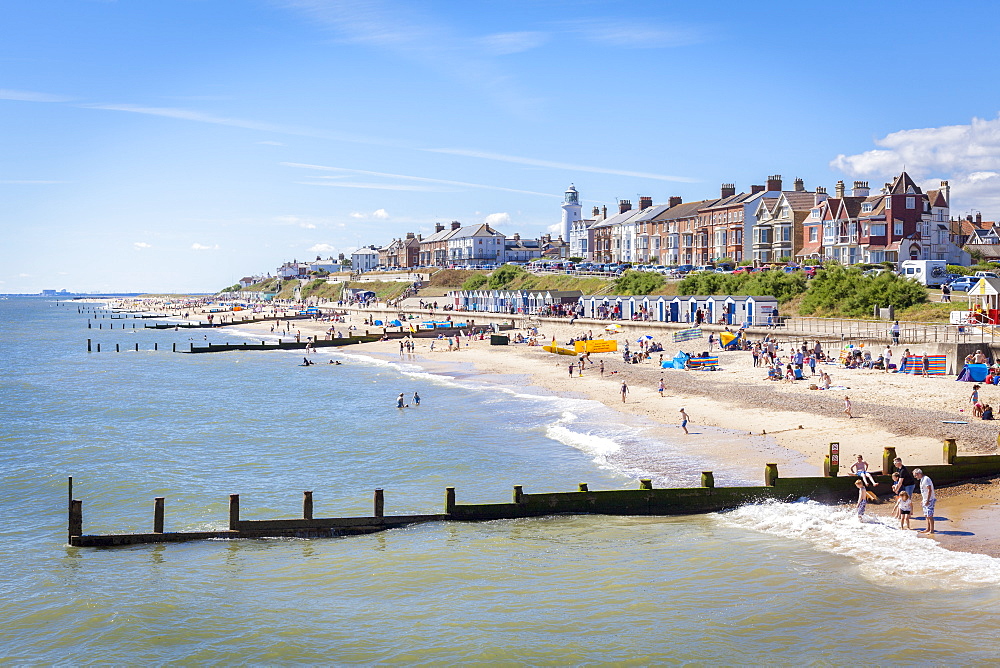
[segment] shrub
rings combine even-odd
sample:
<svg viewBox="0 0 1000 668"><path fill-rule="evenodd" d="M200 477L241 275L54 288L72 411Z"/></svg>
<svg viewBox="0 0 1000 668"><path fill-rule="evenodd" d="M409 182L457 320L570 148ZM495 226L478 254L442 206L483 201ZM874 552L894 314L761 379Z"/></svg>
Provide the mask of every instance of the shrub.
<svg viewBox="0 0 1000 668"><path fill-rule="evenodd" d="M488 280L489 288L495 290L503 290L518 279L522 279L530 275L523 267L516 265L503 265L492 273Z"/></svg>
<svg viewBox="0 0 1000 668"><path fill-rule="evenodd" d="M948 273L952 273L962 275L971 275L973 272L972 268L959 265L947 265L946 269Z"/></svg>
<svg viewBox="0 0 1000 668"><path fill-rule="evenodd" d="M613 281L611 293L624 296L639 295L648 295L661 289L665 283L665 279L663 275L657 273L633 271L629 270Z"/></svg>
<svg viewBox="0 0 1000 668"><path fill-rule="evenodd" d="M747 274L694 273L683 279L678 286L678 294L683 295L733 295L774 296L779 302L783 303L805 292L807 288L807 280L803 271L787 272L777 270Z"/></svg>
<svg viewBox="0 0 1000 668"><path fill-rule="evenodd" d="M928 301L925 287L912 280L904 278L891 272L884 272L875 276L865 277L860 269L853 267L830 267L817 273L801 303L799 311L803 314L840 315L852 317L866 317L872 314L875 307L893 306L899 310Z"/></svg>
<svg viewBox="0 0 1000 668"><path fill-rule="evenodd" d="M461 290L476 290L488 285L489 280L485 274L478 274L478 273L471 276L461 284Z"/></svg>

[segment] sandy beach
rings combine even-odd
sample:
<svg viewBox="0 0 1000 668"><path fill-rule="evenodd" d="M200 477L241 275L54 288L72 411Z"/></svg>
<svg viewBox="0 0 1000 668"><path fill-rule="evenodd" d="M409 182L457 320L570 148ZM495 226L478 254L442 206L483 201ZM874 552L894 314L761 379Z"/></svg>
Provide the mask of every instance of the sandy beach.
<svg viewBox="0 0 1000 668"><path fill-rule="evenodd" d="M862 454L872 470L881 469L883 447L892 446L908 466L941 463L943 438L957 438L959 453L991 453L997 450L998 423L972 419L968 412L971 383L956 383L950 376L923 377L877 371L839 369L835 364L821 365L833 379L831 390L810 390L810 380L787 383L766 380L766 370L753 367L749 351L721 351L719 371L688 371L659 368L659 352L641 364L625 364L620 353L591 354L592 364L570 377L567 366L576 359L522 344L491 346L488 340L463 338L462 349L449 352L447 344L439 340L431 351L431 339L415 338L415 353L400 356L398 339L358 345L344 351L417 364L440 371L442 366L461 364L480 374L513 374L526 378L529 384L552 393L587 398L655 424L672 440L682 438L716 473L725 472L759 485L766 463L777 463L783 475L821 475L823 459L832 441L841 443L842 475L846 475L854 454ZM993 479L941 490L936 539L948 548L1000 556L994 539L1000 536L992 520L1000 506L1000 485ZM565 342L590 330L600 339L595 323L544 322L539 330L539 340ZM309 336L325 338L331 322L295 320L291 326L305 339ZM704 339L677 345L659 335L665 359L671 359L679 346L689 351L708 349ZM334 328L345 332L352 323L365 330L364 313L355 312ZM240 331L259 335L271 333L272 322L237 326ZM890 516L893 503L870 505L868 515ZM1000 398L1000 389L988 385L980 392L988 403ZM685 436L678 425L682 406L690 417L689 436ZM843 414L844 396L851 396L854 418ZM635 464L655 475L654 457ZM623 380L630 389L623 404L620 390ZM666 385L662 398L657 389L661 377ZM625 334L607 335L625 344ZM946 424L945 420L967 420L969 424ZM782 341L781 353L786 355L790 344ZM603 359L605 372L602 377L597 367Z"/></svg>

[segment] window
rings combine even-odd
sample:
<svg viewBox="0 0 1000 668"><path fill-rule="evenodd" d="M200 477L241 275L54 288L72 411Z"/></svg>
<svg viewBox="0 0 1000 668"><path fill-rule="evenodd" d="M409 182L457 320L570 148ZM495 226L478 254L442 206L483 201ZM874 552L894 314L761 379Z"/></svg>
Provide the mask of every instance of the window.
<svg viewBox="0 0 1000 668"><path fill-rule="evenodd" d="M906 208L909 209L915 209L915 197L907 197L906 200Z"/></svg>
<svg viewBox="0 0 1000 668"><path fill-rule="evenodd" d="M872 224L871 227L871 236L886 236L886 224Z"/></svg>
<svg viewBox="0 0 1000 668"><path fill-rule="evenodd" d="M871 202L866 202L862 204L862 212L871 212L873 208L873 206Z"/></svg>
<svg viewBox="0 0 1000 668"><path fill-rule="evenodd" d="M903 223L900 221L895 221L894 224L893 234L896 236L903 236Z"/></svg>
<svg viewBox="0 0 1000 668"><path fill-rule="evenodd" d="M814 226L809 228L809 242L813 242L817 241L818 237L818 227Z"/></svg>
<svg viewBox="0 0 1000 668"><path fill-rule="evenodd" d="M891 208L892 201L891 197L886 197L885 200L885 206L886 210Z"/></svg>

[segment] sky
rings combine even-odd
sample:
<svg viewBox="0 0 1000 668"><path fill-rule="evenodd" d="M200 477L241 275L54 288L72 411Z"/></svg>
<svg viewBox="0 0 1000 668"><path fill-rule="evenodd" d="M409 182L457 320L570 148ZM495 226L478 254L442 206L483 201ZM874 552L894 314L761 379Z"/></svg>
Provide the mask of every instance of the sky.
<svg viewBox="0 0 1000 668"><path fill-rule="evenodd" d="M233 284L242 276L272 273L283 262L348 253L360 246L386 244L408 232L432 234L436 222L489 223L506 234L534 237L557 229L563 192L573 183L589 209L649 195L659 204L676 195L690 201L717 197L722 182L744 191L775 173L832 191L836 180L867 180L876 188L905 168L924 188L951 181L953 216L979 212L988 220L1000 219L1000 91L991 2L861 2L774 4L727 2L336 0L7 0L0 31L0 294L42 291L209 292Z"/></svg>

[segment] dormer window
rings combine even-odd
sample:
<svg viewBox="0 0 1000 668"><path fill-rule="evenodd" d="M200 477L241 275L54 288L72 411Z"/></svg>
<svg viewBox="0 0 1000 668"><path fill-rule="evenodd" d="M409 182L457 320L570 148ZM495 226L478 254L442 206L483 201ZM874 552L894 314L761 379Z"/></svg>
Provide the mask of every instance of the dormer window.
<svg viewBox="0 0 1000 668"><path fill-rule="evenodd" d="M862 212L871 212L873 209L873 205L869 202L865 202L862 206Z"/></svg>
<svg viewBox="0 0 1000 668"><path fill-rule="evenodd" d="M886 197L885 200L885 206L886 210L891 208L891 204L892 202L891 197Z"/></svg>

